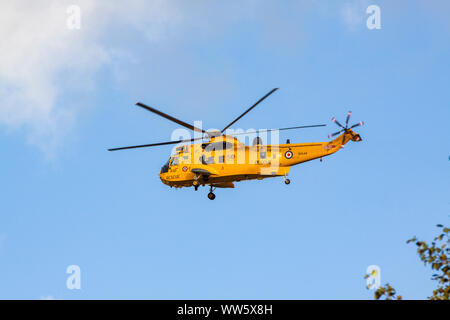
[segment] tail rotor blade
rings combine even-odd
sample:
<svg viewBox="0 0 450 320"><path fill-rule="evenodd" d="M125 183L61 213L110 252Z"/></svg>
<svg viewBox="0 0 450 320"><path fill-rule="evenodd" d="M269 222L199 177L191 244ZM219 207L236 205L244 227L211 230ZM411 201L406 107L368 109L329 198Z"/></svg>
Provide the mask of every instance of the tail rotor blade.
<svg viewBox="0 0 450 320"><path fill-rule="evenodd" d="M343 132L345 130L341 130L339 131L329 135L328 138L331 138Z"/></svg>
<svg viewBox="0 0 450 320"><path fill-rule="evenodd" d="M364 122L362 121L358 123L353 125L353 126L350 127L351 129L356 127L364 125Z"/></svg>
<svg viewBox="0 0 450 320"><path fill-rule="evenodd" d="M332 120L334 122L339 126L344 129L346 128L343 126L333 117Z"/></svg>
<svg viewBox="0 0 450 320"><path fill-rule="evenodd" d="M349 111L346 118L346 127L348 127L348 123L352 113L353 112Z"/></svg>

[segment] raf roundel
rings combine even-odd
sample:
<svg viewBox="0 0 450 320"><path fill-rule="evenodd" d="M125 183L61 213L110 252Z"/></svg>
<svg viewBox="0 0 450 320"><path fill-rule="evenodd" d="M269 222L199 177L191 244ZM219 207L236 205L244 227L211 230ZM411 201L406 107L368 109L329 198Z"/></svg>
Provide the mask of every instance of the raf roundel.
<svg viewBox="0 0 450 320"><path fill-rule="evenodd" d="M292 151L286 151L285 154L286 159L291 159L293 155Z"/></svg>
<svg viewBox="0 0 450 320"><path fill-rule="evenodd" d="M185 172L189 169L185 166L182 168L183 172Z"/></svg>

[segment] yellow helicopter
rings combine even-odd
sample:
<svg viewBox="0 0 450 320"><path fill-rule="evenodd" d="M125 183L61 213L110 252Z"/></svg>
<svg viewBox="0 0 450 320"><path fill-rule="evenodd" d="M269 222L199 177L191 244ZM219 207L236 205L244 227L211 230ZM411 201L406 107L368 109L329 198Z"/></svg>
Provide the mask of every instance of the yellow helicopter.
<svg viewBox="0 0 450 320"><path fill-rule="evenodd" d="M259 135L263 132L272 134L277 138L278 131L327 126L324 124L312 125L234 133L229 128L270 95L279 88L274 88L238 117L220 131L216 130L206 131L201 128L196 127L139 102L136 105L176 123L191 130L200 137L189 139L107 149L111 151L175 144L190 143L176 148L174 153L162 167L159 175L162 182L171 187L192 187L196 190L201 186L210 186L208 198L213 201L216 195L212 192L217 188L234 188L234 182L256 179L260 180L271 177L283 177L286 184L291 184L287 176L292 166L315 159L321 159L338 151L350 140L358 142L362 140L359 134L355 133L352 129L365 123L359 122L349 127L348 124L351 114L349 110L344 126L334 118L331 119L342 129L330 135L329 138L339 136L329 142L305 143L291 143L288 139L285 144L276 144L264 145ZM256 135L251 146L247 146L234 136L243 134L250 135ZM192 142L203 140L200 144Z"/></svg>

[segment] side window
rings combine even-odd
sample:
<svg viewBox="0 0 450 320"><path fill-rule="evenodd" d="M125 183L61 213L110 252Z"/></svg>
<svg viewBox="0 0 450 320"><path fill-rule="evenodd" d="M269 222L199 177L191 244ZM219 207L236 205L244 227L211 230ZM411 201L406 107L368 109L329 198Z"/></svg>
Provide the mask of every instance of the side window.
<svg viewBox="0 0 450 320"><path fill-rule="evenodd" d="M214 157L210 156L212 157L205 158L207 157L204 155L203 155L198 159L200 160L202 164L206 165L210 164L214 164Z"/></svg>
<svg viewBox="0 0 450 320"><path fill-rule="evenodd" d="M185 155L187 156L183 156L181 159L181 162L179 163L189 163L189 156Z"/></svg>
<svg viewBox="0 0 450 320"><path fill-rule="evenodd" d="M219 161L218 159L219 163L224 163L225 161L225 156L219 156Z"/></svg>
<svg viewBox="0 0 450 320"><path fill-rule="evenodd" d="M267 157L267 153L265 152L260 152L260 157L261 159L265 159Z"/></svg>

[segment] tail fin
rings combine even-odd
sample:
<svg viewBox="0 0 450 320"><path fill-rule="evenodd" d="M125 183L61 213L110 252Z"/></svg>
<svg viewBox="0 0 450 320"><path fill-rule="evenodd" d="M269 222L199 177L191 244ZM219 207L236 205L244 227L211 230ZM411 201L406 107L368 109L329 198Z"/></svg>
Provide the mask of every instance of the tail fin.
<svg viewBox="0 0 450 320"><path fill-rule="evenodd" d="M343 146L351 140L357 142L363 141L359 134L355 133L353 130L349 129L347 131L343 133L339 136L330 142L333 144L340 145L338 146Z"/></svg>

